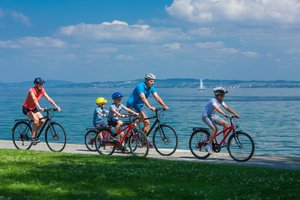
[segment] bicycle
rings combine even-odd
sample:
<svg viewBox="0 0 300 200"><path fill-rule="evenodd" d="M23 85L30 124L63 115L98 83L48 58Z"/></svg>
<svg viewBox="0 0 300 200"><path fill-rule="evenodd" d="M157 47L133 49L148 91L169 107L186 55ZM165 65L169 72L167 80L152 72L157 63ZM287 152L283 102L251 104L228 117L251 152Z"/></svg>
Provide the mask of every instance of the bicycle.
<svg viewBox="0 0 300 200"><path fill-rule="evenodd" d="M155 115L151 117L145 118L145 120L150 119L155 119L154 123L152 125L149 130L148 134L150 134L154 129L153 138L153 145L155 149L160 155L165 156L169 156L173 154L176 151L178 143L178 138L176 132L171 126L165 124L161 124L162 112L166 110L167 109L161 108L156 108L155 111ZM155 126L157 128L154 130Z"/></svg>
<svg viewBox="0 0 300 200"><path fill-rule="evenodd" d="M128 140L127 142L131 153L133 156L140 157L146 157L148 153L149 149L147 137L144 133L136 129L136 125L134 121L138 118L135 117L133 120L131 117L133 115L127 115L129 120L129 122L125 123L124 124L116 134L112 133L112 131L108 129L101 131L98 135L95 141L96 150L97 150L99 154L104 155L112 155L116 149L118 150L122 150L122 152L126 153L126 147L121 144L125 143L127 139ZM120 135L120 140L119 140L115 138L116 136L122 134L120 133L124 132L124 136L122 138Z"/></svg>
<svg viewBox="0 0 300 200"><path fill-rule="evenodd" d="M239 162L244 162L249 160L253 156L255 148L254 142L250 135L242 131L235 131L239 126L236 119L235 123L233 120L237 118L234 116L230 116L230 126L220 132L216 133L212 146L212 150L216 153L220 152L222 148L227 147L228 152L232 159ZM198 127L193 128L193 132L191 135L189 142L189 147L192 153L196 158L201 159L205 159L211 155L205 150L205 146L208 144L209 140L210 133L208 128ZM223 138L220 143L217 140L217 136L226 132L229 131L227 135L223 136ZM226 143L227 136L228 138L229 136L227 144Z"/></svg>
<svg viewBox="0 0 300 200"><path fill-rule="evenodd" d="M39 139L45 127L46 127L45 132L45 141L48 147L51 151L57 152L61 152L65 148L66 142L66 134L64 128L58 123L54 121L52 121L52 117L54 116L54 112L58 110L54 108L46 108L45 107L44 112L46 112L46 116L40 119L46 119L45 123L44 124L39 131L37 135L37 139ZM12 129L12 138L14 146L18 149L25 150L29 150L33 144L31 140L31 125L33 121L28 119L15 119L16 123Z"/></svg>
<svg viewBox="0 0 300 200"><path fill-rule="evenodd" d="M105 128L105 127L101 128L86 128L86 132L84 138L86 148L90 151L96 151L96 144L95 144L97 136L98 136L98 132L99 133L102 131L110 131L110 127Z"/></svg>

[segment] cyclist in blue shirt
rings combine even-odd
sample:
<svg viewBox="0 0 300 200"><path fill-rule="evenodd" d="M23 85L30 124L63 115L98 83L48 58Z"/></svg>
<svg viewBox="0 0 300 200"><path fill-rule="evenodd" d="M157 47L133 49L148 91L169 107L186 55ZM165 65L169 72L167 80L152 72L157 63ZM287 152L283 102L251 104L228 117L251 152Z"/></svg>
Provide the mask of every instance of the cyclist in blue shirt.
<svg viewBox="0 0 300 200"><path fill-rule="evenodd" d="M148 120L143 120L148 117L144 109L143 108L145 104L150 110L155 111L156 108L150 105L149 101L147 99L150 95L151 94L153 95L157 102L161 105L167 110L169 109L169 108L160 97L157 92L154 86L154 82L156 78L156 76L155 75L151 73L147 73L145 76L145 81L138 84L138 85L133 91L130 97L127 102L127 107L130 108L134 109L140 116L139 121L141 121L145 124L143 130L148 137L148 133L150 126L150 121ZM152 146L151 144L148 145Z"/></svg>

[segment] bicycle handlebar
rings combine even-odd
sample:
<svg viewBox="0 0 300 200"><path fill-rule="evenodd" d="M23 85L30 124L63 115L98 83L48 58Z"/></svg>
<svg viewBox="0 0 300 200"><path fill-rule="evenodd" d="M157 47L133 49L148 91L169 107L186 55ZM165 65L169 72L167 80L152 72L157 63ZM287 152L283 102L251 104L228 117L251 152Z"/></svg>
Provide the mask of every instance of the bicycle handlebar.
<svg viewBox="0 0 300 200"><path fill-rule="evenodd" d="M56 108L44 108L44 112L46 112L53 111L54 112L59 110Z"/></svg>

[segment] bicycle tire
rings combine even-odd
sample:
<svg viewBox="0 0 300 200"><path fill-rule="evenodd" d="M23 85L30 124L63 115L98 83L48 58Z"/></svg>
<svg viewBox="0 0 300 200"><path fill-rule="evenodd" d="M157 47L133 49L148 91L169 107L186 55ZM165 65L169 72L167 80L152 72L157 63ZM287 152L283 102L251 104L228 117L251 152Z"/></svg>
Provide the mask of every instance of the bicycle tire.
<svg viewBox="0 0 300 200"><path fill-rule="evenodd" d="M136 130L134 131L132 131L132 133L129 138L128 142L129 144L129 148L133 156L138 157L145 157L148 155L149 149L149 143L146 134L140 131Z"/></svg>
<svg viewBox="0 0 300 200"><path fill-rule="evenodd" d="M173 154L176 151L178 143L178 138L176 132L172 127L168 125L162 124L163 125L159 125L155 130L153 136L153 145L155 149L160 155L165 156L169 156Z"/></svg>
<svg viewBox="0 0 300 200"><path fill-rule="evenodd" d="M45 134L45 141L47 145L50 150L55 152L59 152L63 151L66 145L66 133L63 127L63 126L56 122L51 122L47 127Z"/></svg>
<svg viewBox="0 0 300 200"><path fill-rule="evenodd" d="M250 135L246 133L241 131L236 131L238 132L233 133L228 140L228 144L227 149L230 156L236 161L241 162L245 162L247 161L253 156L255 148L254 142Z"/></svg>
<svg viewBox="0 0 300 200"><path fill-rule="evenodd" d="M111 136L111 132L107 131L108 130L104 130L100 132L99 133L95 141L96 149L97 152L101 155L107 155L105 156L111 155L113 154L116 148L116 142L115 142L113 137ZM102 141L100 135L100 133L102 136Z"/></svg>
<svg viewBox="0 0 300 200"><path fill-rule="evenodd" d="M96 151L96 145L95 140L96 142L97 132L94 130L88 130L85 134L84 139L86 148L90 151Z"/></svg>
<svg viewBox="0 0 300 200"><path fill-rule="evenodd" d="M196 158L201 159L205 159L211 155L205 150L205 147L208 143L210 134L207 132L203 130L197 130L192 133L192 134L189 141L189 147L191 152Z"/></svg>
<svg viewBox="0 0 300 200"><path fill-rule="evenodd" d="M14 126L12 130L12 138L14 146L18 149L23 150L28 150L30 149L32 145L31 136L31 125L26 122L24 122L20 121L22 122L17 122Z"/></svg>

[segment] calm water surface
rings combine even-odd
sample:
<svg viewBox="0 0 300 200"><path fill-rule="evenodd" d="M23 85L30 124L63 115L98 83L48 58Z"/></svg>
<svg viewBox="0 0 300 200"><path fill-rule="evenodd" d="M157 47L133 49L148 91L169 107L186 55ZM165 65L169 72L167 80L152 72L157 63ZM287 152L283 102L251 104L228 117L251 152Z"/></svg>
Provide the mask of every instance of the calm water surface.
<svg viewBox="0 0 300 200"><path fill-rule="evenodd" d="M230 93L226 96L225 101L230 107L240 114L241 118L239 121L240 129L250 134L254 139L256 146L256 154L276 155L300 156L300 117L299 113L300 107L300 89L251 89L237 88L235 89L229 89ZM95 99L99 96L103 96L109 100L107 109L111 103L110 97L113 92L118 91L122 92L125 96L123 100L124 105L132 90L133 89L121 88L120 89L82 88L60 89L46 88L47 92L56 102L62 108L62 112L56 113L54 119L62 124L66 130L68 143L84 143L83 138L86 127L92 127L92 118L95 105ZM194 127L205 126L201 119L201 112L203 108L213 95L210 88L202 92L192 88L158 88L158 92L171 109L164 114L163 121L173 126L179 135L179 148L184 149L188 149L188 141ZM0 101L0 139L11 140L11 129L14 124L14 119L26 117L21 112L22 103L25 99L28 89L0 89L1 96ZM51 107L50 104L43 99L40 103L43 107ZM149 98L150 102L156 105L153 98ZM148 111L149 116L152 111Z"/></svg>

